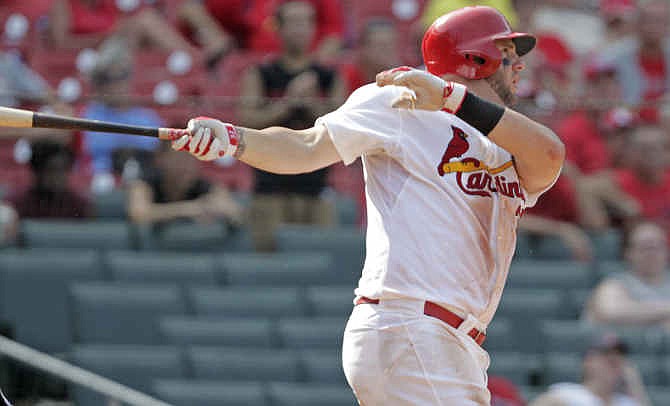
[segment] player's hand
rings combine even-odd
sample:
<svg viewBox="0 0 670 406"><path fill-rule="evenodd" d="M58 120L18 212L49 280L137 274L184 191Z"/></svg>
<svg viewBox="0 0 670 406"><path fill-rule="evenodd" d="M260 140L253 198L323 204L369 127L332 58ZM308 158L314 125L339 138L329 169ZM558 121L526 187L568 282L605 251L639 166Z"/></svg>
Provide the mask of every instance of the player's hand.
<svg viewBox="0 0 670 406"><path fill-rule="evenodd" d="M172 148L176 150L189 152L190 154L203 161L209 161L217 159L225 155L233 155L237 149L239 138L236 130L234 126L209 117L198 117L189 121L187 128L190 134L182 137L172 142Z"/></svg>
<svg viewBox="0 0 670 406"><path fill-rule="evenodd" d="M403 86L408 89L393 101L392 106L396 108L419 109L424 110L435 111L445 109L450 112L455 113L458 109L466 93L466 86L453 82L448 82L426 71L416 69L411 67L403 66L379 73L376 77L376 82L378 86L385 86L390 85Z"/></svg>

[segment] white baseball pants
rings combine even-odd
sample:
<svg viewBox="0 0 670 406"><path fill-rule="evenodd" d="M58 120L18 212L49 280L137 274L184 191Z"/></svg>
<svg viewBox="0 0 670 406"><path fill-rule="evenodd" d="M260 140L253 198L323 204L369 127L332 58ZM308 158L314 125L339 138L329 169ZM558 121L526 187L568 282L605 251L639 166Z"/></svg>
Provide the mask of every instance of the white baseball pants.
<svg viewBox="0 0 670 406"><path fill-rule="evenodd" d="M406 300L386 300L378 304L362 304L355 306L345 329L342 356L345 375L361 406L490 406L486 371L490 363L489 354L464 332L460 331L437 319L423 314L424 301Z"/></svg>

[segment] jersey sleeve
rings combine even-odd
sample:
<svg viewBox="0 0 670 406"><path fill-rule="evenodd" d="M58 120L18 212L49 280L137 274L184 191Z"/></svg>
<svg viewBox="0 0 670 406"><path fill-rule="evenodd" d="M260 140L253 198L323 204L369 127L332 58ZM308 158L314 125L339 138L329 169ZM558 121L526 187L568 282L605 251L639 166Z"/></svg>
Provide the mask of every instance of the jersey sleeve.
<svg viewBox="0 0 670 406"><path fill-rule="evenodd" d="M335 147L343 162L348 165L355 161L359 157L366 154L385 153L396 157L400 155L399 135L401 131L401 113L391 106L392 101L401 93L401 89L394 86L378 87L374 84L370 84L357 89L342 106L335 111L318 118L315 125L324 125L327 129Z"/></svg>

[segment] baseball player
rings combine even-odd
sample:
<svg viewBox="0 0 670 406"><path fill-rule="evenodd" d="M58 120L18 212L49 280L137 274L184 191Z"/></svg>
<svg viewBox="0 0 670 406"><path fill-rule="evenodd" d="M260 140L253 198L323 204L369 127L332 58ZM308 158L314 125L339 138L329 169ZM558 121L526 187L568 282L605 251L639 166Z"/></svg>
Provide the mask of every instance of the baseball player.
<svg viewBox="0 0 670 406"><path fill-rule="evenodd" d="M513 103L520 71L525 67L520 58L536 45L533 35L513 32L504 17L494 8L477 6L456 10L437 19L425 34L422 47L428 72L401 67L378 75L378 83L361 86L338 110L320 117L311 129L296 131L278 126L259 130L244 128L210 118L195 118L188 123L190 134L173 142L173 148L184 150L205 161L228 154L265 171L288 174L312 171L340 161L349 164L361 156L365 173L368 221L365 265L356 291L355 305L345 331L342 357L345 376L362 406L489 405L486 371L490 360L481 345L499 302L515 247L515 230L519 217L555 181L564 161L564 147L553 131L505 106Z"/></svg>

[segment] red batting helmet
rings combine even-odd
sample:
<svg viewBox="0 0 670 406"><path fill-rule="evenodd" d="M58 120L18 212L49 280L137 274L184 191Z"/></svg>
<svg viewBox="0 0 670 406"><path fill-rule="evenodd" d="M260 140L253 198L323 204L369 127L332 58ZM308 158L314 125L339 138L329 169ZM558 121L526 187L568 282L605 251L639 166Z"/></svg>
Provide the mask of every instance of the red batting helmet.
<svg viewBox="0 0 670 406"><path fill-rule="evenodd" d="M502 60L501 51L495 46L495 40L502 39L509 39L514 41L518 55L522 56L532 50L536 42L535 36L525 33L519 33L512 31L506 19L500 12L493 8L485 6L470 6L453 11L438 18L427 30L423 38L422 45L423 58L428 71L436 75L441 76L447 73L455 74L470 79L479 79L491 76L498 68Z"/></svg>

